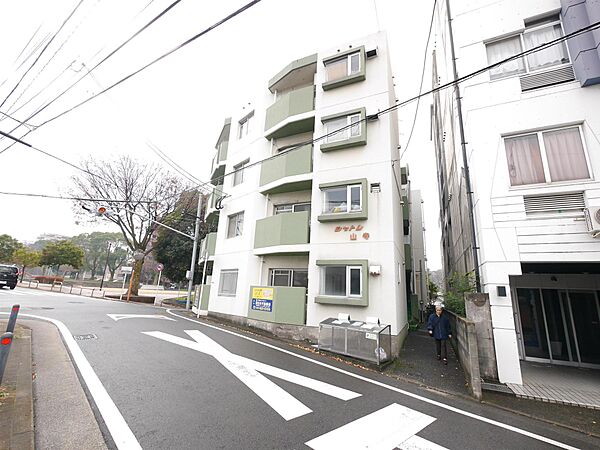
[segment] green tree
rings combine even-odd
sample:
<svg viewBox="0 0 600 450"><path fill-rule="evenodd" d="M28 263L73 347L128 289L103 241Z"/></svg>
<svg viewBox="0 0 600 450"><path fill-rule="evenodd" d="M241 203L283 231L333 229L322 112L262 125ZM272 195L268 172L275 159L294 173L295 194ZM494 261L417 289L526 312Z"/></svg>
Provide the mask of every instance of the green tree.
<svg viewBox="0 0 600 450"><path fill-rule="evenodd" d="M13 238L7 234L2 234L0 237L0 263L5 262L10 262L15 251L23 246L19 241Z"/></svg>
<svg viewBox="0 0 600 450"><path fill-rule="evenodd" d="M428 279L428 291L429 299L433 300L437 298L439 293L439 288L434 281L430 279L429 281Z"/></svg>
<svg viewBox="0 0 600 450"><path fill-rule="evenodd" d="M83 265L84 259L84 253L83 249L72 242L67 240L61 240L63 241L51 242L49 243L43 248L39 264L45 266L55 267L58 272L60 265L69 265L77 269Z"/></svg>
<svg viewBox="0 0 600 450"><path fill-rule="evenodd" d="M107 252L111 251L108 247L111 243L111 248L122 241L122 237L120 233L101 232L93 232L91 233L84 233L72 238L71 241L83 249L84 253L84 260L83 269L90 271L92 280L95 278L98 272L102 271L106 262Z"/></svg>
<svg viewBox="0 0 600 450"><path fill-rule="evenodd" d="M163 275L174 282L180 282L185 280L186 271L190 269L190 260L193 248L193 240L165 228L158 229L156 240L153 245L153 253L156 260L164 265ZM165 218L165 223L170 226L191 236L194 234L198 197L199 193L195 191L189 191L181 195L173 212ZM207 231L205 226L201 226L199 239L203 239ZM200 282L200 278L197 271L195 271L194 282ZM203 208L206 203L206 198L203 198Z"/></svg>
<svg viewBox="0 0 600 450"><path fill-rule="evenodd" d="M131 254L126 245L121 238L116 240L114 246L111 246L111 248L108 260L108 268L110 275L110 281L113 281L116 270L120 267L130 258Z"/></svg>
<svg viewBox="0 0 600 450"><path fill-rule="evenodd" d="M454 272L447 281L448 289L445 294L444 299L444 303L446 308L464 317L466 316L464 297L465 293L472 293L476 291L474 272L469 272L464 274Z"/></svg>
<svg viewBox="0 0 600 450"><path fill-rule="evenodd" d="M22 266L21 281L22 282L27 267L31 268L36 267L40 264L41 252L25 247L23 247L18 249L13 253L12 260L16 263Z"/></svg>

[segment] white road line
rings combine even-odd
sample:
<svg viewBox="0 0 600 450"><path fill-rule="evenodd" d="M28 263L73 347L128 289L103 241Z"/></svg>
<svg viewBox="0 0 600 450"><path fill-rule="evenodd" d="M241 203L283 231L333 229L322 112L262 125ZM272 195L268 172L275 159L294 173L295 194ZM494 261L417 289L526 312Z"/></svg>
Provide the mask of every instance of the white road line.
<svg viewBox="0 0 600 450"><path fill-rule="evenodd" d="M64 323L58 320L36 315L24 314L18 316L44 320L52 323L58 328L85 383L118 449L131 450L142 449L138 441L131 430L88 361L74 339L72 334ZM9 313L0 312L0 314L8 315Z"/></svg>
<svg viewBox="0 0 600 450"><path fill-rule="evenodd" d="M241 338L309 362L366 382L404 395L467 417L510 431L520 434L524 436L568 450L578 450L577 448L569 445L526 430L475 414L410 392L345 370L311 358L293 352L229 330L173 313L170 309L165 308L168 313L176 317L206 326Z"/></svg>
<svg viewBox="0 0 600 450"><path fill-rule="evenodd" d="M108 314L106 315L115 321L116 321L124 319L141 318L162 319L172 321L176 321L175 319L161 315L155 315L133 314Z"/></svg>
<svg viewBox="0 0 600 450"><path fill-rule="evenodd" d="M413 436L436 420L432 417L395 403L367 415L305 443L314 450L342 449L347 450L391 450L395 448L402 442Z"/></svg>
<svg viewBox="0 0 600 450"><path fill-rule="evenodd" d="M425 439L415 435L408 439L398 446L401 450L448 450L448 449Z"/></svg>

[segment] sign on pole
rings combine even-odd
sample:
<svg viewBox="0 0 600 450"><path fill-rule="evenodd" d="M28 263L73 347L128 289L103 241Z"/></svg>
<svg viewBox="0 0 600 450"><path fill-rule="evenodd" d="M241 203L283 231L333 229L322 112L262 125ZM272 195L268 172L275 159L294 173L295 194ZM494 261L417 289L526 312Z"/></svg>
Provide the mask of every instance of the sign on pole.
<svg viewBox="0 0 600 450"><path fill-rule="evenodd" d="M121 268L121 272L125 274L129 274L132 273L133 267L129 266L122 266Z"/></svg>
<svg viewBox="0 0 600 450"><path fill-rule="evenodd" d="M159 272L160 272L164 269L164 265L162 263L158 263L156 266L156 270Z"/></svg>

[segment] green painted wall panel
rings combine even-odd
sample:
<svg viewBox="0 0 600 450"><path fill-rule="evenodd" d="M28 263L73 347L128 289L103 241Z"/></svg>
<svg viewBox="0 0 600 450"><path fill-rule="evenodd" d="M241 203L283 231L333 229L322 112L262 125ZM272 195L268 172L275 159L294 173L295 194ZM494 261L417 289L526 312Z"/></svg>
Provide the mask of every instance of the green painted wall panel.
<svg viewBox="0 0 600 450"><path fill-rule="evenodd" d="M276 215L257 220L256 224L254 249L274 246L285 245L307 244L309 241L309 227L310 211L303 211L301 212L289 213Z"/></svg>
<svg viewBox="0 0 600 450"><path fill-rule="evenodd" d="M261 164L260 187L285 177L308 173L312 172L312 145L308 144L299 148L290 150L285 154L273 159L267 160Z"/></svg>
<svg viewBox="0 0 600 450"><path fill-rule="evenodd" d="M313 85L291 91L284 94L272 105L266 110L265 131L273 127L282 121L291 116L308 112L314 110L314 95L315 87Z"/></svg>
<svg viewBox="0 0 600 450"><path fill-rule="evenodd" d="M298 325L305 325L306 297L306 288L302 287L279 287L251 286L249 294L248 311L248 318L258 320L276 323ZM273 290L273 297L271 300L271 311L259 311L252 308L253 288L267 288Z"/></svg>
<svg viewBox="0 0 600 450"><path fill-rule="evenodd" d="M207 234L205 240L206 238L208 252L208 256L213 256L215 255L216 245L217 235L216 231L211 233Z"/></svg>
<svg viewBox="0 0 600 450"><path fill-rule="evenodd" d="M204 285L204 287L202 291L202 295L200 300L200 309L206 311L208 310L210 291L211 286L209 285Z"/></svg>
<svg viewBox="0 0 600 450"><path fill-rule="evenodd" d="M317 63L317 54L313 54L293 61L289 64L272 78L269 80L268 87L271 91L274 85L279 82L288 75L294 71L306 66Z"/></svg>

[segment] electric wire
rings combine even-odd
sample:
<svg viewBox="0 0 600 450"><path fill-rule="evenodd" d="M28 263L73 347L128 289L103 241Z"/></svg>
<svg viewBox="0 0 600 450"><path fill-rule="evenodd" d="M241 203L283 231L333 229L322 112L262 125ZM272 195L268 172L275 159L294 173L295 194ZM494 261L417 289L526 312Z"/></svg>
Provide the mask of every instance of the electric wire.
<svg viewBox="0 0 600 450"><path fill-rule="evenodd" d="M437 4L437 0L434 0L428 34L425 47L422 68L420 84L419 89L419 94L423 93L422 92L425 75L428 50L431 38L435 16ZM415 129L420 104L421 96L417 100L417 101L411 127L408 138L400 155L399 159L402 160L402 158L408 149Z"/></svg>
<svg viewBox="0 0 600 450"><path fill-rule="evenodd" d="M15 91L29 72L32 69L54 40L67 23L80 7L84 0L80 0L75 7L62 23L58 29L44 47L33 62L21 77L17 83L5 98L0 105L1 108L6 102L9 98ZM25 122L26 122L30 119L26 119Z"/></svg>
<svg viewBox="0 0 600 450"><path fill-rule="evenodd" d="M71 200L84 201L103 202L126 203L144 203L151 204L156 203L156 201L144 200L126 200L103 198L74 197L53 195L36 193L26 193L16 192L0 191L0 195L12 196L27 197L41 198L52 199Z"/></svg>
<svg viewBox="0 0 600 450"><path fill-rule="evenodd" d="M37 34L38 33L42 26L42 24L41 23L31 36L17 57L15 58L14 63L16 63L26 50L34 39Z"/></svg>
<svg viewBox="0 0 600 450"><path fill-rule="evenodd" d="M508 62L535 53L584 33L600 28L600 20L590 25L548 42L537 46L481 68L468 74L438 86L430 90L407 99L401 102L397 102L393 105L374 114L367 116L359 121L342 127L313 139L295 145L287 150L247 165L242 168L225 173L214 180L221 181L226 177L255 166L260 165L264 162L275 159L288 154L290 152L322 140L346 130L356 126L357 123L361 123L376 119L380 116L389 113L415 101L419 98L432 94L456 85ZM70 166L83 171L94 176L98 176L74 164L64 160L8 134L0 131L0 134L5 136Z"/></svg>

